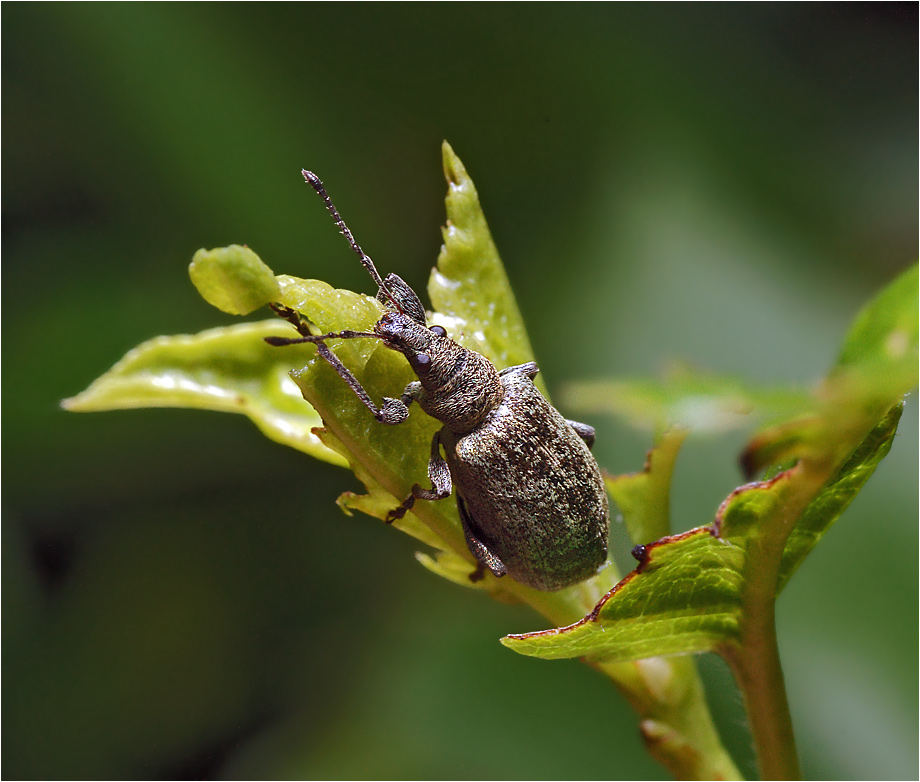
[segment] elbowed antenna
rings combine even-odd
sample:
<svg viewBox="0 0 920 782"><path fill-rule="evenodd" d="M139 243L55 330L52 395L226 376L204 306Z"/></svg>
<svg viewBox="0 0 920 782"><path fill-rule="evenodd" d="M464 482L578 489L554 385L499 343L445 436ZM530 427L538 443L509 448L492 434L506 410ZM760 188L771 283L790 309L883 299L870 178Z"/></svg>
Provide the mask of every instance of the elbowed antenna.
<svg viewBox="0 0 920 782"><path fill-rule="evenodd" d="M408 415L408 405L413 398L404 392L399 399L384 397L382 406L377 406L351 372L335 355L326 344L328 339L382 338L377 333L346 330L339 332L315 335L311 333L309 325L296 310L275 301L269 305L274 312L292 324L301 336L294 338L269 336L263 339L273 347L305 343L315 343L319 355L337 372L378 421L388 424L397 424L405 420ZM365 254L342 219L326 191L320 179L313 173L304 169L301 174L322 199L337 226L378 287L378 301L383 297L389 300L397 312L425 326L425 315L422 306L414 292L397 275L389 275L390 284L383 280L370 257Z"/></svg>
<svg viewBox="0 0 920 782"><path fill-rule="evenodd" d="M309 332L309 327L296 310L279 303L270 303L270 308L280 317L286 320L294 326L302 336L295 338L290 338L271 336L263 338L265 342L274 346L283 346L295 344L309 343L320 344L329 339L373 338L380 339L379 335L372 332L361 332L349 330L345 330L338 332L315 335Z"/></svg>
<svg viewBox="0 0 920 782"><path fill-rule="evenodd" d="M303 169L302 174L306 180L314 189L322 199L328 211L342 234L354 252L358 255L361 262L379 288L393 304L398 312L405 314L403 308L400 303L384 282L370 257L364 252L341 217L325 189L321 180L313 172Z"/></svg>
<svg viewBox="0 0 920 782"><path fill-rule="evenodd" d="M319 335L313 335L303 336L296 338L288 338L272 336L264 337L264 341L274 346L283 346L306 343L320 343L330 339L376 338L377 339L381 338L374 333L345 330L340 332L330 333Z"/></svg>
<svg viewBox="0 0 920 782"><path fill-rule="evenodd" d="M262 338L267 343L275 347L305 343L316 344L318 354L340 375L360 400L372 413L377 420L383 423L392 424L400 423L407 418L409 398L404 395L399 399L384 397L382 407L375 405L368 394L351 372L326 345L326 339L380 338L379 335L369 332L344 331L319 335L310 334L308 325L296 310L276 302L269 305L276 314L291 323L302 336L295 338L288 338L272 336Z"/></svg>

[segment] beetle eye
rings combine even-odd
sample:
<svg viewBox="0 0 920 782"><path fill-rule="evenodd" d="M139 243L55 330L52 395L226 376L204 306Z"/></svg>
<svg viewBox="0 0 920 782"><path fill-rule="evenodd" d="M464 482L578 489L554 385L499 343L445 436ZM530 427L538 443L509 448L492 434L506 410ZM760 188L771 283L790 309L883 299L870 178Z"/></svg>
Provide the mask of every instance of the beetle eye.
<svg viewBox="0 0 920 782"><path fill-rule="evenodd" d="M431 332L440 337L445 337L447 334L446 330L443 326L439 325L433 325L429 328Z"/></svg>
<svg viewBox="0 0 920 782"><path fill-rule="evenodd" d="M427 368L431 363L431 358L428 354L423 352L420 352L414 355L412 363L415 367L422 368Z"/></svg>

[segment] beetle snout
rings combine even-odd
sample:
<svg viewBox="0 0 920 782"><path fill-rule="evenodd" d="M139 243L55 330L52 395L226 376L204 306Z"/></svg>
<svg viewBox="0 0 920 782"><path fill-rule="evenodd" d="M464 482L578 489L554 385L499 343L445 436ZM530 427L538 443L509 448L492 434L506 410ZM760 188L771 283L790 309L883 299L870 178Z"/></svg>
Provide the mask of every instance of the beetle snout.
<svg viewBox="0 0 920 782"><path fill-rule="evenodd" d="M398 349L409 348L416 351L426 349L431 340L431 335L427 328L421 326L407 316L393 312L386 312L374 326L374 331L387 345Z"/></svg>
<svg viewBox="0 0 920 782"><path fill-rule="evenodd" d="M375 325L374 332L386 342L391 342L395 340L399 340L405 330L404 324L401 323L401 317L398 313L388 312L383 315Z"/></svg>

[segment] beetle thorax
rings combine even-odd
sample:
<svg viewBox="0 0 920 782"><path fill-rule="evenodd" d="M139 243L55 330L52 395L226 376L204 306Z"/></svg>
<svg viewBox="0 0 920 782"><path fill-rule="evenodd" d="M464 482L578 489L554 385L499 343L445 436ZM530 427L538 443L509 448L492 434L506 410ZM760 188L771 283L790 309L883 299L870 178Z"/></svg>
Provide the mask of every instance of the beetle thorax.
<svg viewBox="0 0 920 782"><path fill-rule="evenodd" d="M425 326L402 314L391 312L385 314L375 326L375 332L387 346L404 353L423 388L417 400L421 408L457 434L463 434L475 429L488 414L499 405L503 397L504 389L497 371L486 358L459 345L448 337L438 335Z"/></svg>
<svg viewBox="0 0 920 782"><path fill-rule="evenodd" d="M447 338L442 338L446 345L440 346L433 364L444 371L430 373L427 379L421 372L417 372L424 391L417 400L423 410L443 423L449 429L457 435L465 434L477 428L487 415L500 404L504 395L504 388L498 373L490 362L479 354L465 349Z"/></svg>

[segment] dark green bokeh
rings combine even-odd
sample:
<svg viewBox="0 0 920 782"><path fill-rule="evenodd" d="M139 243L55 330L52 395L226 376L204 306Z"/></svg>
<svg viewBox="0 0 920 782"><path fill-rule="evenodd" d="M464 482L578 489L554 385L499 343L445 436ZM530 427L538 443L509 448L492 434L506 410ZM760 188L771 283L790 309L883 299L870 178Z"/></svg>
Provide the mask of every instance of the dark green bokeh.
<svg viewBox="0 0 920 782"><path fill-rule="evenodd" d="M3 777L656 777L664 773L643 754L631 711L600 677L574 662L549 663L518 657L496 643L501 634L538 628L539 618L440 581L413 563L413 544L372 519L342 517L333 499L356 484L351 475L272 444L242 418L173 410L75 416L57 408L142 339L232 322L198 298L185 269L197 248L247 243L275 270L369 292L374 289L298 172L304 165L319 172L359 240L380 266L420 288L437 253L443 210L439 144L448 138L475 180L551 391L570 379L648 373L672 357L763 382L809 382L826 371L857 308L916 256L917 21L915 4L649 5L90 5L3 5L3 391ZM892 452L861 495L788 586L779 605L780 639L805 774L824 778L909 778L917 776L917 418L911 398ZM677 464L674 522L681 530L708 521L721 498L740 480L732 463L742 437L691 442ZM705 658L715 711L739 760L751 769L737 696L720 662ZM611 472L639 468L648 441L601 418L596 453Z"/></svg>

